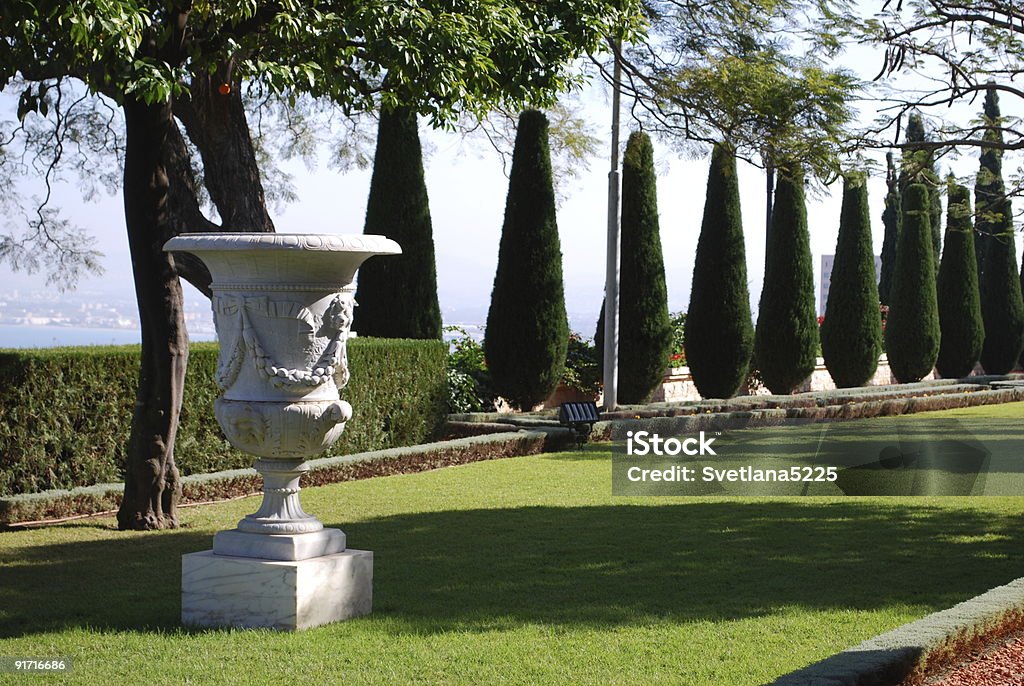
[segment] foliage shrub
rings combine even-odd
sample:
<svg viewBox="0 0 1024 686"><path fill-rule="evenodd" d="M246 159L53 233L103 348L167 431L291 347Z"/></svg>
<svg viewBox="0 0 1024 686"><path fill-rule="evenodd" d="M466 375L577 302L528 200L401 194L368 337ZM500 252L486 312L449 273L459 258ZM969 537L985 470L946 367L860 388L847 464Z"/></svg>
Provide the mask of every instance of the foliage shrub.
<svg viewBox="0 0 1024 686"><path fill-rule="evenodd" d="M682 367L688 365L685 349L685 344L687 313L684 311L678 311L670 314L670 323L672 327L672 342L669 354L669 367Z"/></svg>
<svg viewBox="0 0 1024 686"><path fill-rule="evenodd" d="M671 342L666 363L668 367L682 367L688 364L685 349L685 339L687 312L679 311L669 314L669 321L672 335ZM596 362L598 366L598 377L599 385L602 380L603 350L605 301L603 300L600 309L594 336L594 353Z"/></svg>
<svg viewBox="0 0 1024 686"><path fill-rule="evenodd" d="M0 496L117 481L123 477L125 453L140 361L138 346L113 346L0 351ZM385 339L352 339L347 349L353 378L341 394L354 407L354 416L329 454L337 455L421 443L435 436L446 416L445 348L441 342ZM191 347L181 419L175 449L176 462L184 475L250 466L255 458L230 448L213 416L213 403L218 393L215 381L217 345L198 342Z"/></svg>
<svg viewBox="0 0 1024 686"><path fill-rule="evenodd" d="M494 412L497 396L486 364L482 345L461 327L451 326L445 328L446 333L456 335L449 341L448 364L448 409L449 413Z"/></svg>
<svg viewBox="0 0 1024 686"><path fill-rule="evenodd" d="M563 385L583 393L596 395L600 392L602 385L602 361L594 344L572 331L569 335L565 367L561 381Z"/></svg>
<svg viewBox="0 0 1024 686"><path fill-rule="evenodd" d="M459 334L451 339L448 358L448 407L450 413L495 412L498 397L484 358L483 346L461 327L452 326L444 328L448 334ZM565 366L559 383L582 393L597 395L601 388L601 363L594 345L573 331L569 333Z"/></svg>

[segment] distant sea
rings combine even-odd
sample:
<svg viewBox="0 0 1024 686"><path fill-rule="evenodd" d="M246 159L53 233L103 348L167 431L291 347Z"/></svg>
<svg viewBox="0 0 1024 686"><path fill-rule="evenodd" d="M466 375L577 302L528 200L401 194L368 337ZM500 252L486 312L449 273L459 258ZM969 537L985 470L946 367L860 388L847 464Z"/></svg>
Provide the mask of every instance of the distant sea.
<svg viewBox="0 0 1024 686"><path fill-rule="evenodd" d="M109 329L70 327L46 325L0 325L0 348L40 348L64 346L109 345L140 344L141 340L140 331L135 329ZM190 334L190 339L196 341L215 341L215 335L211 333Z"/></svg>

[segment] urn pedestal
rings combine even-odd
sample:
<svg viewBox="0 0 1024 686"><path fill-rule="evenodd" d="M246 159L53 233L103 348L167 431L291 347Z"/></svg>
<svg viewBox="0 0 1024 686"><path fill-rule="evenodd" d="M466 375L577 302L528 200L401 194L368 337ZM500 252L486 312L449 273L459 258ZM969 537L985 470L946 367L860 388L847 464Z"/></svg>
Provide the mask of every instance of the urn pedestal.
<svg viewBox="0 0 1024 686"><path fill-rule="evenodd" d="M212 273L212 305L220 348L216 382L223 393L215 402L215 416L231 445L258 457L255 467L264 479L262 505L239 522L236 529L216 533L212 549L182 556L182 622L188 625L212 627L263 627L296 630L369 613L372 605L372 552L348 549L344 531L328 528L301 508L299 479L307 469L305 460L322 452L337 440L352 415L352 407L338 397L349 378L346 345L352 318L355 273L362 262L372 256L401 253L398 244L378 235L246 234L184 234L170 240L163 249L197 255Z"/></svg>

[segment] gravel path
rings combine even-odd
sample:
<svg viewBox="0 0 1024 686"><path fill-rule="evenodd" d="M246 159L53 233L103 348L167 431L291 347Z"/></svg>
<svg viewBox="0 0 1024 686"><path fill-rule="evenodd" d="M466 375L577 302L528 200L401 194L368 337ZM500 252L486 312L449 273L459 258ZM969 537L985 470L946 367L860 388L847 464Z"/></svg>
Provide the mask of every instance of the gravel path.
<svg viewBox="0 0 1024 686"><path fill-rule="evenodd" d="M936 680L928 680L928 686L1024 686L1024 637L1018 636L994 649L973 655L968 660Z"/></svg>

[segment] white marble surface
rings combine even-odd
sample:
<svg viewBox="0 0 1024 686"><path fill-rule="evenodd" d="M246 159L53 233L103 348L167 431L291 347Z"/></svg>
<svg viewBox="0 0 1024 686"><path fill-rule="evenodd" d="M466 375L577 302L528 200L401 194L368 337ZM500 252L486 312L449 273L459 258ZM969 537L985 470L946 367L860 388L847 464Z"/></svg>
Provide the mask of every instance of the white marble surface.
<svg viewBox="0 0 1024 686"><path fill-rule="evenodd" d="M324 529L315 532L298 534L257 534L235 530L218 531L213 540L213 551L216 555L286 561L297 561L342 552L346 549L346 536L340 529Z"/></svg>
<svg viewBox="0 0 1024 686"><path fill-rule="evenodd" d="M373 552L350 549L342 552L296 561L277 561L219 555L210 550L184 555L182 559L182 622L186 625L205 627L271 628L281 630L298 630L368 614L372 607L372 578Z"/></svg>

